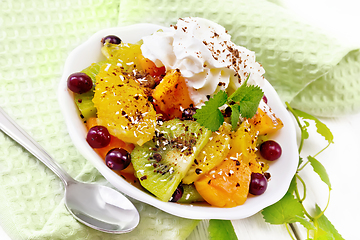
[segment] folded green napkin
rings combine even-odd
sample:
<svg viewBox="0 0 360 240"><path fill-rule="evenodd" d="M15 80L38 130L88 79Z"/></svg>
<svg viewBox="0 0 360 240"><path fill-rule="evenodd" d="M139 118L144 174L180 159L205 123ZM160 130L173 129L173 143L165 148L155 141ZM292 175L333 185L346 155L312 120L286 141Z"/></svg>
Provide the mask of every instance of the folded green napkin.
<svg viewBox="0 0 360 240"><path fill-rule="evenodd" d="M282 100L290 102L292 106L318 116L337 116L360 110L360 46L350 46L332 37L319 29L306 24L289 11L273 3L263 0L252 1L240 0L205 0L199 1L185 0L181 1L171 0L122 0L120 6L119 25L127 25L142 22L151 22L166 26L176 23L179 17L193 16L206 18L218 23L226 28L232 36L234 42L256 52L257 61L261 63L266 71L265 76L278 92Z"/></svg>
<svg viewBox="0 0 360 240"><path fill-rule="evenodd" d="M257 60L265 66L266 76L276 88L284 101L290 101L296 107L319 115L330 116L359 109L360 88L359 49L345 46L310 26L305 25L288 14L286 10L266 1L212 0L199 1L185 0L181 1L167 0L111 0L103 1L85 0L79 1L63 0L41 1L6 0L0 2L0 105L54 157L72 176L81 181L108 184L105 180L91 164L79 154L70 139L57 100L56 92L66 58L69 52L97 31L105 28L141 22L157 23L166 26L175 23L178 17L198 16L210 19L226 27L233 36L233 41L257 52ZM172 216L148 205L135 202L141 214L141 221L139 227L131 233L122 235L110 235L93 230L75 221L66 210L63 203L63 187L59 179L36 159L0 131L0 224L12 239L34 239L38 240L77 239L186 239L199 222ZM204 222L200 223L197 233L204 233ZM198 234L191 239L204 239L205 234Z"/></svg>

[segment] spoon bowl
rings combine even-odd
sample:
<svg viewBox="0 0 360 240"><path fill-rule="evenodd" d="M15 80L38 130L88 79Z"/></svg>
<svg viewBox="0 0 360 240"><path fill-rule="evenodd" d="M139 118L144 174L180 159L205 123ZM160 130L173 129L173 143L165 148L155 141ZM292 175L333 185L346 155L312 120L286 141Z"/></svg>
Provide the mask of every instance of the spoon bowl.
<svg viewBox="0 0 360 240"><path fill-rule="evenodd" d="M0 129L6 134L17 142L45 164L48 167L61 179L65 187L65 205L69 212L80 222L92 228L103 232L119 234L132 231L138 224L140 219L138 211L132 203L123 195L119 192L109 187L97 184L85 183L79 182L74 179L58 165L44 149L23 130L0 108Z"/></svg>
<svg viewBox="0 0 360 240"><path fill-rule="evenodd" d="M97 184L90 184L78 182L68 182L68 185L65 190L65 204L69 212L79 221L86 225L101 231L112 232L114 233L119 232L128 232L134 229L137 225L139 221L139 215L137 211L134 211L134 207L132 203L117 191L113 189Z"/></svg>

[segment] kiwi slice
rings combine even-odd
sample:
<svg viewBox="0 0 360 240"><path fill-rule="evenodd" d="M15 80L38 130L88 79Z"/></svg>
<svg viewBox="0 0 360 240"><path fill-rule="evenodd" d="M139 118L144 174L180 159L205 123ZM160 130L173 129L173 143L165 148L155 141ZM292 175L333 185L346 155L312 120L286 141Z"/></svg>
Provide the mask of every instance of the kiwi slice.
<svg viewBox="0 0 360 240"><path fill-rule="evenodd" d="M74 100L81 114L81 117L85 120L91 117L96 117L97 110L94 106L94 104L92 101L94 94L93 90L89 90L91 91L85 93L79 94L75 94L74 96Z"/></svg>
<svg viewBox="0 0 360 240"><path fill-rule="evenodd" d="M96 81L96 76L99 72L101 67L108 62L107 60L103 60L96 63L91 64L90 66L82 70L81 72L86 74L91 78L94 85L95 85Z"/></svg>
<svg viewBox="0 0 360 240"><path fill-rule="evenodd" d="M164 201L169 201L174 192L193 163L194 159L209 140L211 135L211 131L202 126L197 122L189 120L184 120L175 119L165 122L157 128L156 134L153 139L140 146L135 147L131 154L132 161L136 175L139 179L142 186L161 200Z"/></svg>
<svg viewBox="0 0 360 240"><path fill-rule="evenodd" d="M183 190L184 190L183 193L182 197L176 202L181 203L188 203L199 202L204 201L204 200L200 194L198 192L193 184L187 185L189 184L182 184Z"/></svg>
<svg viewBox="0 0 360 240"><path fill-rule="evenodd" d="M91 117L96 117L97 110L94 106L94 104L92 100L94 96L94 92L96 80L96 76L99 72L102 65L106 63L107 63L106 59L105 61L101 61L93 64L81 71L83 73L87 74L92 80L94 86L91 90L85 93L79 94L74 93L74 99L77 106L81 114L80 116L85 120Z"/></svg>

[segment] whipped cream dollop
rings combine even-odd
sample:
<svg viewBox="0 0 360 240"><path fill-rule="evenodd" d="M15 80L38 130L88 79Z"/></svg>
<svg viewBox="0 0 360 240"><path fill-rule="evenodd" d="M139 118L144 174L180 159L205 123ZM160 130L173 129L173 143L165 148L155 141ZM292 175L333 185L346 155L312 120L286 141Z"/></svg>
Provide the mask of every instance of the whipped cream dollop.
<svg viewBox="0 0 360 240"><path fill-rule="evenodd" d="M231 41L231 37L227 32L224 27L207 19L190 17L178 19L177 24L163 31L159 31L149 36L144 37L141 48L143 56L154 62L157 67L165 66L166 70L173 69L179 69L182 75L185 79L190 91L190 96L197 107L201 106L204 102L208 100L207 95L211 96L220 90L226 90L230 94L245 82L246 78L250 75L248 82L250 84L262 86L264 70L262 66L255 61L255 53L241 46L236 45Z"/></svg>

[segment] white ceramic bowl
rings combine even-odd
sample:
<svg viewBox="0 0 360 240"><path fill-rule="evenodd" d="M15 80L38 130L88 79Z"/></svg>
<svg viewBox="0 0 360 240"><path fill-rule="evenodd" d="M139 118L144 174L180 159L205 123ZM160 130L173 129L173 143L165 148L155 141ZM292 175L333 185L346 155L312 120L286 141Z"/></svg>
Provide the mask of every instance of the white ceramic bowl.
<svg viewBox="0 0 360 240"><path fill-rule="evenodd" d="M98 32L74 50L71 53L66 61L63 75L59 86L58 95L59 102L66 121L69 133L74 144L83 156L92 163L107 180L121 192L137 200L151 205L171 214L181 217L192 219L226 219L230 220L246 218L258 212L264 208L276 202L282 198L286 192L297 168L298 158L296 139L296 133L293 120L273 88L266 80L263 90L268 99L268 103L273 110L283 122L284 126L272 139L276 140L282 147L283 152L281 158L270 164L271 181L269 182L267 191L263 194L255 197L249 197L243 205L231 208L219 208L206 205L186 204L180 204L169 202L162 202L150 194L138 189L127 182L121 177L108 168L103 161L91 147L87 143L85 139L87 133L86 128L79 116L77 108L74 102L72 92L67 89L67 79L70 74L80 71L93 63L104 59L101 53L101 40L104 36L111 35L118 35L124 42L135 43L144 36L149 35L163 27L151 24L138 24L130 26L106 29Z"/></svg>

